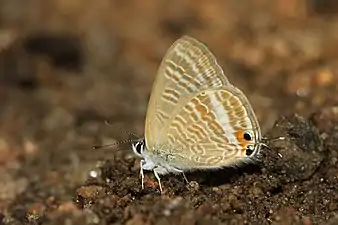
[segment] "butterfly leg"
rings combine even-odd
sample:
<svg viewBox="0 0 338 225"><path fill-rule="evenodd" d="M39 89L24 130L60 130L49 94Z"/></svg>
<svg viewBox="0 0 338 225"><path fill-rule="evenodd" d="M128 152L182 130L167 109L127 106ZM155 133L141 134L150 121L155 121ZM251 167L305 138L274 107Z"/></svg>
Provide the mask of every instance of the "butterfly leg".
<svg viewBox="0 0 338 225"><path fill-rule="evenodd" d="M140 169L141 183L142 189L144 189L144 176L143 169L143 165L145 162L145 160L140 160Z"/></svg>
<svg viewBox="0 0 338 225"><path fill-rule="evenodd" d="M172 169L175 173L179 173L182 174L184 180L188 185L189 182L183 170L178 169L176 168L172 168Z"/></svg>
<svg viewBox="0 0 338 225"><path fill-rule="evenodd" d="M184 179L187 184L189 184L189 182L184 172L182 170L182 174Z"/></svg>
<svg viewBox="0 0 338 225"><path fill-rule="evenodd" d="M157 171L156 172L156 167L153 171L154 174L158 182L161 194L163 192L162 187L160 180L160 178Z"/></svg>

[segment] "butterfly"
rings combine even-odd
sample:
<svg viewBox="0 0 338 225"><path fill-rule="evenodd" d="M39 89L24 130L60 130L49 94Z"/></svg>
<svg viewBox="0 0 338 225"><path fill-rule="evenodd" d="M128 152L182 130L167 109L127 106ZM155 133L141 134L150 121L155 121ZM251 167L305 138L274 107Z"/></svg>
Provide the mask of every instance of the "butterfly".
<svg viewBox="0 0 338 225"><path fill-rule="evenodd" d="M144 185L144 170L152 170L159 184L160 191L163 191L159 175L164 175L170 173L182 173L185 178L184 171L215 169L236 165L250 161L258 154L261 148L261 132L257 118L247 98L242 91L231 84L213 55L204 44L191 37L184 36L173 43L163 58L153 85L147 109L145 124L145 137L136 141L132 145L132 149L135 154L142 158L140 162L140 174L142 181L142 189Z"/></svg>

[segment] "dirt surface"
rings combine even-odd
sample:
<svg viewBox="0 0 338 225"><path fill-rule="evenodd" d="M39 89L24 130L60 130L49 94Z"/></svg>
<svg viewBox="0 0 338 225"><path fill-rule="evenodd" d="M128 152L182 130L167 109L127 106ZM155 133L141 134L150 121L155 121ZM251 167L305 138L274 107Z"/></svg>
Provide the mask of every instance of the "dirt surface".
<svg viewBox="0 0 338 225"><path fill-rule="evenodd" d="M338 224L338 3L330 0L267 0L161 1L157 0L139 1L118 1L36 0L32 1L0 0L0 224L125 224L129 225L206 224L268 224L285 225ZM91 146L125 141L131 138L142 137L145 113L152 83L161 59L169 46L182 35L189 35L207 44L228 75L230 81L244 91L253 105L269 148L263 148L259 163L236 168L187 174L189 183L185 183L181 176L169 175L162 177L163 194L159 194L157 182L152 173L146 173L144 190L140 189L139 160L132 157L130 144L93 150ZM110 125L104 123L109 119Z"/></svg>

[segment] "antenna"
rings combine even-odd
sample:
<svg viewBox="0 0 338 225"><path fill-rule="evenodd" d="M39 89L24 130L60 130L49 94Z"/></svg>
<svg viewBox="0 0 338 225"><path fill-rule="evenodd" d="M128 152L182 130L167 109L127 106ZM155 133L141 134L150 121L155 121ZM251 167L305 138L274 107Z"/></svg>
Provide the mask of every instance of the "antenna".
<svg viewBox="0 0 338 225"><path fill-rule="evenodd" d="M283 136L279 137L270 139L266 137L262 137L261 139L266 141L267 140L272 141L281 140L285 140L285 137ZM257 143L257 144L265 147L269 149L270 150L272 149L266 144L262 142L261 142Z"/></svg>
<svg viewBox="0 0 338 225"><path fill-rule="evenodd" d="M120 127L118 129L123 132L130 135L131 136L133 136L137 138L138 139L140 139L140 137L134 133L131 132L124 129ZM117 126L111 123L107 120L105 120L105 124L109 126L115 127Z"/></svg>
<svg viewBox="0 0 338 225"><path fill-rule="evenodd" d="M96 145L92 146L93 151L94 150L102 148L111 147L116 146L114 145L118 145L118 143L111 143L113 144L101 145Z"/></svg>
<svg viewBox="0 0 338 225"><path fill-rule="evenodd" d="M284 136L280 136L280 137L270 139L266 137L262 137L262 140L268 140L272 141L279 140L285 140L285 137Z"/></svg>
<svg viewBox="0 0 338 225"><path fill-rule="evenodd" d="M95 150L97 149L111 147L113 147L117 145L122 144L133 142L135 140L130 139L128 140L122 141L109 144L103 145L95 145L91 148Z"/></svg>
<svg viewBox="0 0 338 225"><path fill-rule="evenodd" d="M116 146L120 144L130 143L134 141L137 141L133 139L129 139L127 140L121 141L109 144L101 145L95 145L91 148L95 150L98 149L112 147ZM140 137L139 136L124 129L120 127L119 130L130 135L131 136L133 136L137 138L137 140L140 139ZM111 123L107 120L105 120L105 123L106 125L116 127L115 125Z"/></svg>

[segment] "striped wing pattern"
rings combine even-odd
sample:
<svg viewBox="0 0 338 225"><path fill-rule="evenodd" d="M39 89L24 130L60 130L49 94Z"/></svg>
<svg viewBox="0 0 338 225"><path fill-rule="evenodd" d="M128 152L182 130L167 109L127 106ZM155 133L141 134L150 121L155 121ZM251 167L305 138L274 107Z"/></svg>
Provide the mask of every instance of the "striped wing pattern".
<svg viewBox="0 0 338 225"><path fill-rule="evenodd" d="M182 106L169 125L166 135L160 138L167 140L167 144L163 146L164 150L170 154L175 156L171 164L181 169L198 168L216 168L221 166L234 164L245 158L245 150L247 145L252 145L257 141L256 138L260 135L257 121L253 114L253 111L246 97L237 88L230 86L221 88L203 91L191 98L186 104ZM250 132L253 137L249 142L243 138L244 132ZM161 146L158 147L161 152Z"/></svg>
<svg viewBox="0 0 338 225"><path fill-rule="evenodd" d="M147 110L145 132L145 136L147 148L151 150L158 146L166 144L165 134L168 130L168 125L176 115L181 107L194 95L204 90L212 88L219 88L230 85L229 82L215 58L205 45L192 38L185 36L176 41L168 50L161 64L156 78L153 87Z"/></svg>

